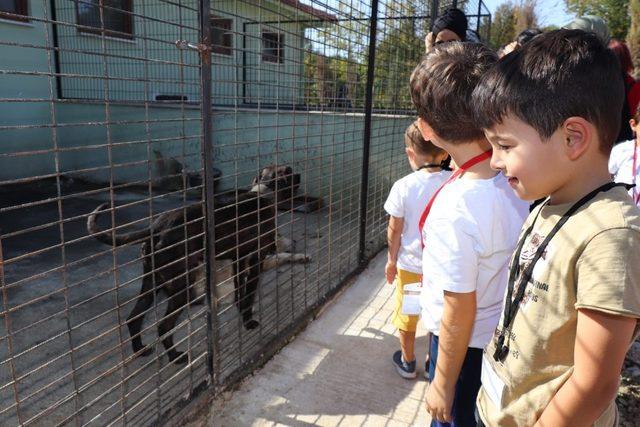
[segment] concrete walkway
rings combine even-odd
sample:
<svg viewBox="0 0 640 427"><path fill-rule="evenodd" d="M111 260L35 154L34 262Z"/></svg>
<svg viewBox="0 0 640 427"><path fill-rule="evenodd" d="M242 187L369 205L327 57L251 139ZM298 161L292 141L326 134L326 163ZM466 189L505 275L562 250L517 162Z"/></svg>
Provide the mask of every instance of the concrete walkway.
<svg viewBox="0 0 640 427"><path fill-rule="evenodd" d="M383 275L386 254L381 252L351 286L335 299L308 328L256 373L246 379L235 391L224 393L215 401L207 418L192 424L222 427L245 426L426 426L429 420L423 404L427 384L423 377L424 363L418 363L419 377L415 380L405 380L398 376L391 362L391 354L399 348L394 328L389 322L393 308L393 287L385 284ZM418 361L424 360L426 349L426 332L419 328L416 346Z"/></svg>

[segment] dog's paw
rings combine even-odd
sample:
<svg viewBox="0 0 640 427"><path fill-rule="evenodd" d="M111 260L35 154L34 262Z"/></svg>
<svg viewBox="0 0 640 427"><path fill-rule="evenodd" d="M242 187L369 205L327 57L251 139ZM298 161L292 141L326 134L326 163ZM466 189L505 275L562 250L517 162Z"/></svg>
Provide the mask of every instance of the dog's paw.
<svg viewBox="0 0 640 427"><path fill-rule="evenodd" d="M244 324L245 328L249 330L256 329L260 324L259 322L253 319L251 319L244 322Z"/></svg>
<svg viewBox="0 0 640 427"><path fill-rule="evenodd" d="M189 361L188 360L188 354L183 352L173 351L168 354L170 362L175 363L173 364L180 365L184 364Z"/></svg>

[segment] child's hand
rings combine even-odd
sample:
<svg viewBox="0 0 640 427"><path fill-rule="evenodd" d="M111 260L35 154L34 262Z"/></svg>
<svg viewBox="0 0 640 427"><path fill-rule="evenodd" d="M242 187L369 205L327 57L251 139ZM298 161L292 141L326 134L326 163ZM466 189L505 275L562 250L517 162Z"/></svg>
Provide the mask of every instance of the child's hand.
<svg viewBox="0 0 640 427"><path fill-rule="evenodd" d="M392 284L397 274L397 270L396 263L391 261L387 261L385 268L385 276L388 284Z"/></svg>
<svg viewBox="0 0 640 427"><path fill-rule="evenodd" d="M425 52L428 53L434 48L435 44L435 39L433 35L433 32L429 32L425 38Z"/></svg>
<svg viewBox="0 0 640 427"><path fill-rule="evenodd" d="M451 412L455 390L445 390L435 381L430 384L427 390L426 401L426 406L427 412L431 415L432 419L441 423L451 423L452 419Z"/></svg>

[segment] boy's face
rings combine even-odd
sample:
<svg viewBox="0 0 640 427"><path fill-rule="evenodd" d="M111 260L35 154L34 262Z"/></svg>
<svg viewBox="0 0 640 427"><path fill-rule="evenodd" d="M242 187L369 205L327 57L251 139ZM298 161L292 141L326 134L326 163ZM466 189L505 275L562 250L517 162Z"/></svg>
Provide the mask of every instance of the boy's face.
<svg viewBox="0 0 640 427"><path fill-rule="evenodd" d="M510 185L518 197L524 200L535 200L552 194L564 185L565 178L563 172L566 166L563 162L564 156L563 143L562 145L563 136L559 130L544 142L535 129L517 118L507 115L500 124L495 125L490 129L485 130L485 134L493 149L491 161L491 167L502 172L508 179Z"/></svg>

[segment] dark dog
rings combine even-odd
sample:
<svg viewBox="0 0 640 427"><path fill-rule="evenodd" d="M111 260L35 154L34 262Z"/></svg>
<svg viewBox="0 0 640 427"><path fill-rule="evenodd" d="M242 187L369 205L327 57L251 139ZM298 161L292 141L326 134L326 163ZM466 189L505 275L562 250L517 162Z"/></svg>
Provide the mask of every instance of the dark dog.
<svg viewBox="0 0 640 427"><path fill-rule="evenodd" d="M145 314L153 304L154 294L162 290L167 294L168 301L166 312L158 327L158 331L170 360L175 363L183 363L187 361L186 355L175 349L171 332L184 306L198 298L195 285L203 282L205 249L204 242L205 221L201 204L196 204L163 213L156 218L149 228L124 234L117 234L111 230L101 230L97 224L97 217L108 205L103 203L90 214L87 221L88 232L98 240L113 247L133 243L142 243L143 275L142 286L134 307L127 320L134 353L138 356L148 356L152 350L143 345L140 334ZM235 293L235 303L241 315L245 328L252 329L260 326L253 316L252 309L261 271L286 262L306 262L310 259L304 254L276 253L279 245L276 229L276 205L287 197L293 197L299 185L299 174L296 179L290 167L267 166L257 178L251 190L245 192L235 191L216 198L216 209L214 214L216 259L231 259L233 268Z"/></svg>

